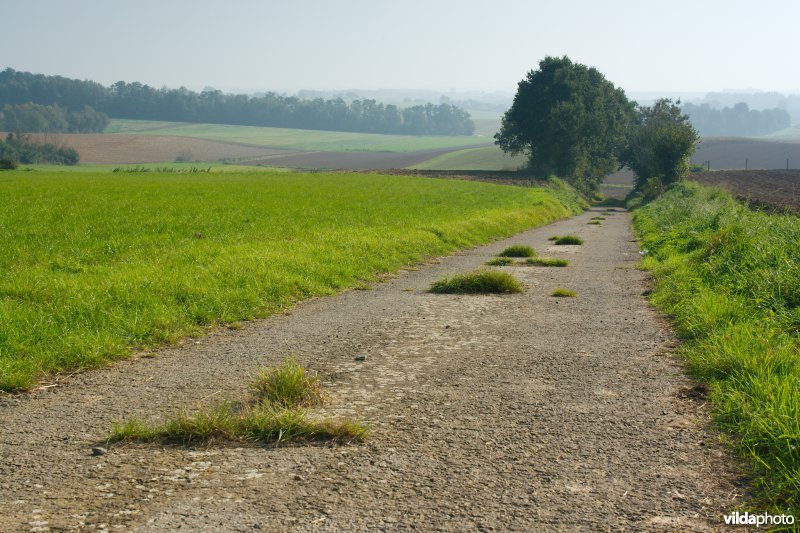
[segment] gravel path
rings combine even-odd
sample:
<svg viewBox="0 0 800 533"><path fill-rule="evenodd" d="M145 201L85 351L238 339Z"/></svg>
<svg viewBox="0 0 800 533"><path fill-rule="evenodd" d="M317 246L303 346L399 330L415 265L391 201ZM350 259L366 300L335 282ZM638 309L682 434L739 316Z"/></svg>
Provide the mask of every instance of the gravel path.
<svg viewBox="0 0 800 533"><path fill-rule="evenodd" d="M70 378L65 384L20 396L0 396L0 531L59 529L222 530L492 529L539 530L702 530L722 528L722 515L740 503L731 460L708 431L705 405L680 393L690 385L670 351L677 341L641 294L647 289L646 274L633 268L639 257L627 214L618 211L599 226L587 225L591 212L501 242L459 253L365 290L304 302L290 313L187 342L184 346ZM240 395L256 366L277 364L289 352L324 376L333 400L328 410L370 422L372 435L364 445L279 448L245 447L182 448L139 445L114 446L107 454L93 458L89 449L107 434L113 420L133 415L155 418L179 406ZM525 283L525 293L511 296L455 296L426 294L427 285L441 276L476 268L510 243L533 245L541 255L570 259L569 268L504 267ZM587 239L584 246L554 247L546 239L553 234L577 234ZM577 298L550 298L555 286L576 290Z"/></svg>

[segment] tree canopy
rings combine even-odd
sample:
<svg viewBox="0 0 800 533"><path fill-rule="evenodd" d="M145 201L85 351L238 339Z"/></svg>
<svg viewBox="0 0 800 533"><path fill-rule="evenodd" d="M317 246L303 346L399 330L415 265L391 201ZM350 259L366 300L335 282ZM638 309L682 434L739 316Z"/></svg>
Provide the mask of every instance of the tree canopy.
<svg viewBox="0 0 800 533"><path fill-rule="evenodd" d="M654 196L667 186L682 179L688 173L690 157L694 151L699 138L687 115L682 114L679 104L667 99L660 99L651 107L641 107L629 132L626 145L621 155L621 162L631 169L636 175L636 188L643 191L646 196Z"/></svg>
<svg viewBox="0 0 800 533"><path fill-rule="evenodd" d="M513 104L503 118L501 131L495 136L496 142L504 151L514 155L522 153L528 156L530 170L543 176L553 174L562 177L583 192L591 192L610 173L618 169L619 163L618 156L624 146L627 129L635 113L635 105L627 99L624 92L609 81L597 70L572 61L567 57L548 57L540 62L538 70L531 70L519 84Z"/></svg>

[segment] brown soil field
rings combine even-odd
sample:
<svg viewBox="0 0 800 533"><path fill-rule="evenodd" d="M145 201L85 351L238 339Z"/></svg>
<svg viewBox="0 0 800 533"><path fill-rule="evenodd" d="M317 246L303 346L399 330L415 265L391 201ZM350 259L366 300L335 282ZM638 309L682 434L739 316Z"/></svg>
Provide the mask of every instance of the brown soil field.
<svg viewBox="0 0 800 533"><path fill-rule="evenodd" d="M800 170L740 170L738 171L715 171L690 174L689 179L705 185L718 186L725 188L738 198L756 205L779 210L789 210L800 214Z"/></svg>
<svg viewBox="0 0 800 533"><path fill-rule="evenodd" d="M133 164L174 161L179 158L186 161L215 161L223 159L236 159L262 157L278 154L286 154L291 152L247 145L175 136L160 136L117 134L60 134L47 136L45 141L76 149L80 156L81 163L98 164Z"/></svg>
<svg viewBox="0 0 800 533"><path fill-rule="evenodd" d="M452 147L434 150L411 152L300 152L287 155L278 155L258 160L249 161L243 164L252 165L274 166L293 168L337 170L374 170L399 169L421 163L442 154L467 148L477 148L484 145L476 145L464 147ZM486 146L492 146L488 142Z"/></svg>
<svg viewBox="0 0 800 533"><path fill-rule="evenodd" d="M699 144L697 150L690 160L694 164L702 164L709 160L711 170L720 169L742 169L746 167L750 169L785 169L789 158L789 168L800 168L800 143L742 138L705 138Z"/></svg>

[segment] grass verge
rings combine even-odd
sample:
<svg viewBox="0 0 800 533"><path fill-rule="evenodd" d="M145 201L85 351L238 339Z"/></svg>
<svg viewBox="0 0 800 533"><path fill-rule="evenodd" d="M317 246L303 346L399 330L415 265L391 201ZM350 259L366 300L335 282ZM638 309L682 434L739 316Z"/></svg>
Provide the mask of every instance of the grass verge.
<svg viewBox="0 0 800 533"><path fill-rule="evenodd" d="M323 397L318 376L309 373L295 362L294 358L287 358L283 366L259 370L251 386L252 395L246 402L238 403L223 401L193 413L183 409L158 424L149 424L136 418L116 423L107 442L135 441L173 443L186 445L205 444L215 441L252 441L277 445L292 442L326 441L341 443L349 443L363 440L367 434L367 427L361 423L345 419L332 420L312 417L305 408L321 405Z"/></svg>
<svg viewBox="0 0 800 533"><path fill-rule="evenodd" d="M506 257L510 258L515 257L517 258L522 257L536 257L536 252L532 247L525 245L512 245L512 246L505 248L502 252L498 253L499 257Z"/></svg>
<svg viewBox="0 0 800 533"><path fill-rule="evenodd" d="M566 189L535 189L465 181L339 173L227 173L223 174L58 172L33 170L3 172L0 187L0 390L27 389L45 374L92 367L126 356L133 350L171 343L184 336L201 334L211 327L266 316L309 297L330 294L377 280L378 275L564 218L581 210L576 194L571 201Z"/></svg>
<svg viewBox="0 0 800 533"><path fill-rule="evenodd" d="M727 439L750 464L757 508L763 511L766 504L773 512L800 514L800 320L800 220L795 216L769 214L753 211L733 200L728 193L687 183L674 186L658 200L634 212L635 228L647 253L642 265L653 272L656 282L651 301L672 317L677 330L685 341L679 351L687 358L689 372L697 379L708 384L715 423L731 437Z"/></svg>
<svg viewBox="0 0 800 533"><path fill-rule="evenodd" d="M522 286L517 279L507 273L494 270L479 270L474 272L457 275L434 282L429 292L447 294L506 294L523 292Z"/></svg>

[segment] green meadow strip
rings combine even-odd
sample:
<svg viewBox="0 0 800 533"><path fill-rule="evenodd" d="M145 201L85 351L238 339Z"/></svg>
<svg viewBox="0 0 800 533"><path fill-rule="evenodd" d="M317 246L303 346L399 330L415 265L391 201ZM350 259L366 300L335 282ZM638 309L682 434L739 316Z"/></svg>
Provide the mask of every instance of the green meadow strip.
<svg viewBox="0 0 800 533"><path fill-rule="evenodd" d="M752 467L755 498L753 509L800 513L800 320L800 218L787 215L774 215L753 211L733 200L727 192L686 183L675 186L659 199L635 212L635 224L645 252L644 266L652 271L657 283L651 301L673 317L677 329L685 341L680 351L688 360L690 372L698 379L708 383L715 422L730 435L729 440Z"/></svg>
<svg viewBox="0 0 800 533"><path fill-rule="evenodd" d="M140 349L172 342L184 336L200 334L211 326L266 316L307 297L330 294L372 281L379 274L567 217L580 209L577 197L557 182L549 189L522 188L475 182L364 174L234 173L71 173L6 171L0 179L0 390L27 389L45 374L97 366Z"/></svg>

